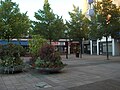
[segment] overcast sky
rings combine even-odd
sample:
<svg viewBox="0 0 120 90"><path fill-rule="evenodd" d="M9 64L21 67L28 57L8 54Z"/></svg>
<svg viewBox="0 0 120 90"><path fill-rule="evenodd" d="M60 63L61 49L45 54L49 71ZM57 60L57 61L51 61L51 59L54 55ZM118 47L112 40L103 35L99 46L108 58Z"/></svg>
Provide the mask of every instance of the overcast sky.
<svg viewBox="0 0 120 90"><path fill-rule="evenodd" d="M70 20L69 19L68 11L72 11L73 9L73 3L75 6L79 6L79 7L81 10L84 6L85 0L50 0L47 2L49 2L54 13L60 16L63 16L63 20L64 19ZM34 16L34 12L36 12L40 9L42 9L44 4L44 0L12 0L12 1L17 3L18 5L19 3L19 7L21 11L22 12L26 12L27 10L28 14L27 14L31 20L35 20Z"/></svg>

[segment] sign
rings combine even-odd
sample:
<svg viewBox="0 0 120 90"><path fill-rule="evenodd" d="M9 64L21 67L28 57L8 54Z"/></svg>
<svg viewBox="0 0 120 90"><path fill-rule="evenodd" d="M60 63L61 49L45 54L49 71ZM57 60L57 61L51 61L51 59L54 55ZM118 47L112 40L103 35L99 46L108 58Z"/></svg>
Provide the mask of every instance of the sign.
<svg viewBox="0 0 120 90"><path fill-rule="evenodd" d="M51 44L55 46L58 45L65 45L65 42L52 42Z"/></svg>

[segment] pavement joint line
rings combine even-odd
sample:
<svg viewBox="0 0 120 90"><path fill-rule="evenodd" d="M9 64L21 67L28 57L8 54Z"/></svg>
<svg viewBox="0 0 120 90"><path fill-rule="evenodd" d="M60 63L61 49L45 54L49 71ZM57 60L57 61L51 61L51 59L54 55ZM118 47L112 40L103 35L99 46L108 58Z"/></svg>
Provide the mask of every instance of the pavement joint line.
<svg viewBox="0 0 120 90"><path fill-rule="evenodd" d="M11 75L5 74L0 74L0 80L2 80L3 84L0 84L3 85L3 88L8 87L9 87L9 85L7 86L4 81L4 80L8 80L13 78L15 79L11 82L13 83L14 81L15 80L20 81L18 87L21 87L21 85L25 84L25 83L29 85L20 89L24 89L22 90L31 89L49 90L53 90L56 86L56 90L58 89L60 90L62 89L61 88L65 88L61 90L83 90L85 90L80 88L85 85L86 87L89 84L93 85L93 84L97 85L97 83L101 85L100 82L104 83L104 81L107 81L108 84L109 82L108 86L116 87L117 89L115 90L120 90L120 86L117 80L120 81L120 76L119 78L120 73L119 72L120 68L119 66L120 64L119 57L117 61L112 60L106 61L108 60L104 60L104 58L100 56L101 61L97 60L68 60L64 61L66 60L62 60L67 63L71 63L69 64L74 66L67 67L69 66L65 67L65 71L63 71L63 74L55 74L51 75L47 74L41 74L38 72L33 72L31 69L29 72L25 72L16 74L9 74ZM42 88L39 88L39 86L40 82L42 82L46 83L40 86ZM82 80L87 80L85 81L84 81L84 85L80 85L82 82ZM82 67L78 64L81 63L85 66L83 67ZM32 79L36 81L34 82L29 83ZM97 87L94 87L91 89L88 90L96 90L98 89L93 89ZM59 78L58 81L54 81L57 79L55 78ZM115 83L118 85L111 85L112 83L115 84ZM23 80L26 78L28 78L25 81ZM66 88L68 87L71 87L72 86L74 87L70 88ZM64 86L66 85L71 85L71 86ZM105 88L106 88L110 88L106 86ZM38 87L35 86L38 84ZM99 90L104 90L104 88L102 89ZM60 83L59 81L60 79L61 81ZM110 83L109 81L110 79L111 81ZM113 81L115 81L116 82L111 82ZM25 78L24 79L20 79L23 78ZM47 86L46 84L47 84L49 85ZM76 86L77 84L78 86L78 87ZM76 66L78 67L73 67ZM98 72L96 71L99 70ZM83 72L82 74L80 73ZM76 77L79 76L78 78ZM70 82L72 83L67 83ZM89 55L88 58L89 59ZM86 56L85 58L87 58ZM112 72L111 70L112 68ZM80 76L81 74L82 76ZM105 86L104 84L103 86ZM0 88L1 89L2 86ZM76 69L78 70L75 70ZM83 79L82 78L83 76ZM94 78L95 77L97 78ZM61 83L63 84L60 84ZM73 82L73 85L72 84ZM13 85L14 87L14 84ZM60 86L60 89L59 87Z"/></svg>

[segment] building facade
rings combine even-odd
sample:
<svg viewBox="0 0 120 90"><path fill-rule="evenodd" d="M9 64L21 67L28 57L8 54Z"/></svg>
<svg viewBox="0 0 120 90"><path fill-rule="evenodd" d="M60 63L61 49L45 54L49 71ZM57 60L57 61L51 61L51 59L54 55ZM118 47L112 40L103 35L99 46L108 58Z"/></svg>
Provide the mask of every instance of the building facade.
<svg viewBox="0 0 120 90"><path fill-rule="evenodd" d="M107 51L106 50L106 37L104 37L100 40L90 40L90 54L93 55L106 55ZM108 39L108 51L109 55L116 56L120 55L120 39L115 39L111 38L111 35Z"/></svg>
<svg viewBox="0 0 120 90"><path fill-rule="evenodd" d="M103 36L101 40L90 40L90 54L93 55L93 54L98 55L105 55L107 53L106 49L107 51L106 46L106 38L104 37ZM108 41L108 51L109 55L116 56L116 55L120 55L120 39L115 39L110 37L112 36L109 36ZM93 9L92 4L94 3L93 0L87 0L88 2L87 3L87 7L88 9L86 10L92 10ZM112 2L118 6L120 6L120 0L112 0L114 1ZM91 18L90 14L92 13L88 12L87 15L88 18ZM103 1L101 0L94 0L97 1Z"/></svg>

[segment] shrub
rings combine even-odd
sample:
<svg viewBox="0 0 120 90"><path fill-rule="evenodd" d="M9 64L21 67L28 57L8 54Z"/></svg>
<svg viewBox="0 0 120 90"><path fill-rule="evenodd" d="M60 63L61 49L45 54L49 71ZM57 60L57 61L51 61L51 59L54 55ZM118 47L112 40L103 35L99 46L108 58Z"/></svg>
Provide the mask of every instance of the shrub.
<svg viewBox="0 0 120 90"><path fill-rule="evenodd" d="M6 66L10 67L9 66L13 67L18 65L22 65L23 64L23 60L21 60L20 56L22 52L23 47L19 45L14 45L16 44L8 43L10 44L2 45L0 47L0 58L1 62L0 60L0 65L4 67Z"/></svg>
<svg viewBox="0 0 120 90"><path fill-rule="evenodd" d="M38 56L39 54L39 56L36 61L35 64L36 67L47 68L52 68L63 67L64 65L61 60L61 58L59 52L56 52L54 46L47 44L46 44L40 48L39 52Z"/></svg>
<svg viewBox="0 0 120 90"><path fill-rule="evenodd" d="M54 62L57 60L61 60L61 58L59 52L56 52L54 46L52 45L47 44L45 45L40 49L39 54L39 55L42 60Z"/></svg>
<svg viewBox="0 0 120 90"><path fill-rule="evenodd" d="M40 48L46 43L47 43L47 40L43 38L41 38L43 37L38 35L34 35L33 34L32 39L29 40L29 51L32 57L30 60L30 63L33 67L35 62L35 61L39 55L38 54Z"/></svg>
<svg viewBox="0 0 120 90"><path fill-rule="evenodd" d="M39 48L43 46L45 42L46 44L47 40L42 38L43 37L38 35L34 35L33 34L32 39L29 40L29 47L30 51L29 49L30 53L34 56L32 57L37 57L38 56L38 52Z"/></svg>

